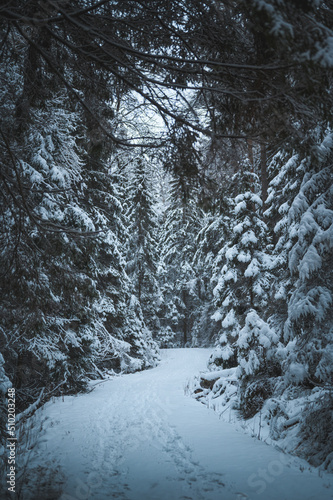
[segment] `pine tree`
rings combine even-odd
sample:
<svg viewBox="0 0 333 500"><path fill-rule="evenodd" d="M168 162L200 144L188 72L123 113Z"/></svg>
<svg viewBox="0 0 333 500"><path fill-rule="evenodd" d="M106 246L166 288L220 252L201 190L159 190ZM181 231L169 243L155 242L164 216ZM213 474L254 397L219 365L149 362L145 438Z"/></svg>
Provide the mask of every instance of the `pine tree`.
<svg viewBox="0 0 333 500"><path fill-rule="evenodd" d="M244 327L246 315L252 309L260 314L267 305L269 282L267 272L268 259L263 251L267 235L267 228L260 214L262 203L260 196L256 192L258 188L258 180L255 174L251 172L245 171L235 175L241 182L243 192L237 195L234 200L229 238L217 255L215 261L216 270L214 280L216 284L214 289L215 303L217 309L213 317L217 321L221 322L221 334L216 351L211 358L211 362L224 366L235 365L238 351L237 341L240 330Z"/></svg>
<svg viewBox="0 0 333 500"><path fill-rule="evenodd" d="M8 161L6 169L17 173L16 180L11 175L2 203L3 225L1 255L4 272L1 278L1 288L6 291L7 299L1 305L3 330L10 341L5 343L11 347L8 352L12 365L17 363L16 375L10 373L18 390L18 403L23 385L28 385L36 370L44 374L44 379L49 384L51 373L54 385L67 384L68 388L81 387L82 372L86 369L91 350L92 339L87 330L84 318L95 296L95 287L90 277L82 273L81 261L86 240L81 235L89 236L94 230L93 221L80 205L79 200L83 161L80 149L74 137L79 119L78 114L71 109L65 95L59 91L58 97L45 101L42 109L38 102L30 104L29 119L11 142L3 135L3 157ZM20 337L20 342L15 338L18 332Z"/></svg>
<svg viewBox="0 0 333 500"><path fill-rule="evenodd" d="M290 372L290 381L293 381L293 373L298 368L297 383L301 382L298 374L302 372L303 381L309 383L327 383L332 377L331 366L332 318L331 314L332 290L331 286L332 258L331 235L332 221L332 175L331 171L332 139L329 132L319 146L314 150L312 158L308 157L302 159L295 156L282 166L282 171L288 172L293 167L295 175L289 179L285 178L286 184L278 200L283 201L283 194L293 189L293 195L282 207L283 216L277 224L277 231L283 229L283 234L277 243L275 252L282 253L287 256L288 267L285 266L284 272L287 294L283 293L286 309L283 326L283 340L286 346L285 351L286 358L283 364L286 375ZM278 185L278 175L272 182L272 189Z"/></svg>
<svg viewBox="0 0 333 500"><path fill-rule="evenodd" d="M214 302L213 289L213 277L217 255L227 238L229 220L227 214L217 215L210 213L202 219L202 229L199 231L196 242L196 250L193 261L197 283L196 284L197 305L194 314L194 319L193 334L197 339L198 345L212 345L217 338L220 329L219 322L213 319L216 309Z"/></svg>
<svg viewBox="0 0 333 500"><path fill-rule="evenodd" d="M133 296L134 285L126 271L127 263L126 258L130 229L123 205L124 197L123 173L119 169L117 162L114 163L115 149L105 138L103 132L95 127L89 114L84 113L86 162L84 172L85 194L83 202L87 210L92 216L98 234L92 242L92 246L88 251L91 261L88 270L92 272L96 283L97 297L94 303L94 326L96 341L95 363L99 368L132 371L150 366L156 362L157 347L152 340L143 320L141 306L136 303ZM110 110L106 115L115 116Z"/></svg>
<svg viewBox="0 0 333 500"><path fill-rule="evenodd" d="M1 345L8 367L8 373L17 388L18 409L22 408L34 400L42 383L54 394L60 387L68 392L84 389L88 376L96 376L98 368L137 369L153 363L156 349L131 303L131 284L125 270L123 241L125 231L120 217L121 209L114 179L109 173L108 157L109 147L88 111L79 112L73 105L65 86L44 69L34 74L42 56L33 46L26 51L19 52L17 63L5 65L1 71L10 75L16 85L2 89L1 100L7 100L7 108L3 110L3 120L0 139L2 183L0 206L1 212L1 227L0 246L2 270L0 285L4 299L1 303ZM83 83L77 79L76 83L78 90ZM105 109L105 117L114 116Z"/></svg>
<svg viewBox="0 0 333 500"><path fill-rule="evenodd" d="M158 319L156 315L157 298L158 294L157 272L158 258L157 227L157 216L154 210L154 201L152 195L152 185L149 176L149 161L148 157L140 157L133 160L127 168L128 183L128 187L126 191L126 201L127 209L126 213L128 226L127 261L127 272L133 284L135 295L141 308L144 321L148 328L156 335L158 330Z"/></svg>
<svg viewBox="0 0 333 500"><path fill-rule="evenodd" d="M170 336L170 328L174 334L177 345L188 345L191 341L195 307L197 307L197 294L195 290L197 283L193 262L195 250L195 241L200 225L201 214L194 199L182 195L178 190L178 186L174 185L171 191L169 206L165 214L165 219L162 231L163 237L161 243L161 256L162 260L160 276L162 301L159 314L163 319L160 324L168 336Z"/></svg>
<svg viewBox="0 0 333 500"><path fill-rule="evenodd" d="M300 174L303 168L304 160L301 159L299 154L289 154L283 151L279 151L274 154L268 166L270 180L266 204L267 208L264 213L264 216L268 226L272 245L270 252L271 258L271 270L273 277L269 294L270 298L268 307L266 311L266 316L278 334L280 339L283 339L284 326L288 316L288 300L292 285L292 281L288 265L288 255L291 247L295 241L296 232L289 227L288 218L290 208L300 188L301 181Z"/></svg>
<svg viewBox="0 0 333 500"><path fill-rule="evenodd" d="M255 310L250 310L246 315L244 327L240 330L236 341L238 356L237 376L240 382L239 391L239 405L243 415L246 418L251 417L260 410L265 400L272 395L274 386L271 382L271 378L280 373L276 368L276 362L274 358L279 338L275 332L258 314Z"/></svg>

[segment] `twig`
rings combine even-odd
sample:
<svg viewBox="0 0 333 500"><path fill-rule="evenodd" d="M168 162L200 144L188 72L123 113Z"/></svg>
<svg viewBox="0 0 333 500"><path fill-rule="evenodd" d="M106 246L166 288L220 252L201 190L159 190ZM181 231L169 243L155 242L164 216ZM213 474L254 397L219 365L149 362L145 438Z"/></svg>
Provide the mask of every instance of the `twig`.
<svg viewBox="0 0 333 500"><path fill-rule="evenodd" d="M37 410L42 399L44 393L45 387L43 387L37 400L22 412L16 416L16 424L17 424L28 417L32 415Z"/></svg>

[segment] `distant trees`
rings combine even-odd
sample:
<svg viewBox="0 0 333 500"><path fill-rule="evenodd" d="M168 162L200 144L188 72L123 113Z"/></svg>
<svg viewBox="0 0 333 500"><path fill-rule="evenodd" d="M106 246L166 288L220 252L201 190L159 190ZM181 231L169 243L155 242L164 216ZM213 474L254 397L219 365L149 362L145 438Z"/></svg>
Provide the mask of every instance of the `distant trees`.
<svg viewBox="0 0 333 500"><path fill-rule="evenodd" d="M157 218L154 208L155 201L153 197L154 190L149 172L150 165L148 157L140 156L129 163L126 169L127 187L125 191L127 208L126 212L128 237L127 243L126 266L127 272L133 284L134 292L140 306L145 324L156 337L159 329L157 314L158 291L157 272L158 263Z"/></svg>
<svg viewBox="0 0 333 500"><path fill-rule="evenodd" d="M164 223L161 229L161 256L160 285L162 301L160 307L161 327L170 333L172 332L178 345L191 345L195 311L197 306L196 291L197 283L193 260L195 249L195 240L200 224L200 211L191 195L184 196L176 187L177 180L170 192L170 197L166 211Z"/></svg>

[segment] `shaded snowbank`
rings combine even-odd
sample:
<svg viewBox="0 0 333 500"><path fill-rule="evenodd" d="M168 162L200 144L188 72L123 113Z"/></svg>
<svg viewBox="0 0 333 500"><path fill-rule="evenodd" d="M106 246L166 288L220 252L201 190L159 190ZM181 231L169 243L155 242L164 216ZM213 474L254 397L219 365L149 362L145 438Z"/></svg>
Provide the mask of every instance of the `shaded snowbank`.
<svg viewBox="0 0 333 500"><path fill-rule="evenodd" d="M318 387L311 390L297 385L288 387L283 390L282 379L280 392L277 381L274 397L270 397L264 402L261 410L257 412L251 418L243 419L240 413L237 368L231 368L222 370L204 371L188 382L187 392L204 404L218 413L220 419L226 422L233 423L236 427L255 437L284 451L306 459L311 465L319 466L319 470L327 470L333 473L333 400L331 391Z"/></svg>

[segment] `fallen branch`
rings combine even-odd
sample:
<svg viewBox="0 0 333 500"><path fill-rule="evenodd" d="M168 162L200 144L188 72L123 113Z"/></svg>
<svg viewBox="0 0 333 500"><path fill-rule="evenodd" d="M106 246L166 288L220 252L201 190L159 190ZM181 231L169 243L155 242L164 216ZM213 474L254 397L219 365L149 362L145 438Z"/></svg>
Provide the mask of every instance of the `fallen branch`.
<svg viewBox="0 0 333 500"><path fill-rule="evenodd" d="M16 416L16 425L20 423L21 421L26 419L32 415L39 408L44 392L45 388L42 388L42 389L38 398L38 399L22 412Z"/></svg>
<svg viewBox="0 0 333 500"><path fill-rule="evenodd" d="M284 428L288 428L293 426L300 422L300 418L298 415L294 417L287 420L283 425Z"/></svg>

